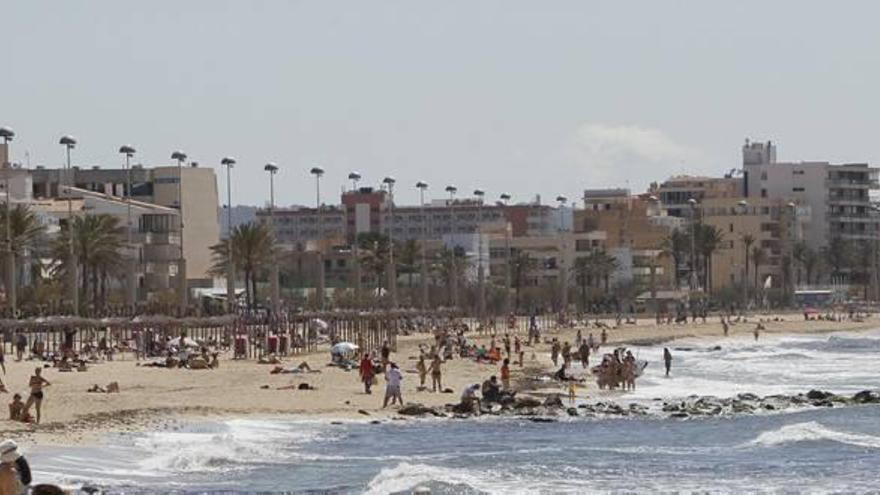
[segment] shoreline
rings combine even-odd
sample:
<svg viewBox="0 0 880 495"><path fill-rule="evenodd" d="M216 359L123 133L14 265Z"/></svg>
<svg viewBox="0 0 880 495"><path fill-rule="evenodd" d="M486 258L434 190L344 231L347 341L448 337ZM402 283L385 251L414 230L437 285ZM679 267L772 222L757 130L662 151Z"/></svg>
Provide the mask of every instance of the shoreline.
<svg viewBox="0 0 880 495"><path fill-rule="evenodd" d="M46 378L54 384L47 388L43 411L44 424L33 426L1 420L0 434L27 446L96 445L109 434L163 430L197 422L238 418L286 417L292 419L338 421L385 421L397 416L397 406L381 409L384 388L382 380L371 395L364 394L356 372L328 366L328 351L290 357L283 361L287 367L304 361L320 372L295 375L269 375L272 365L260 365L252 361L234 361L223 358L217 370L173 370L139 367L132 358L96 364L86 372L61 373L53 369L46 369ZM453 388L452 394L415 391L419 376L413 372L419 344L434 340L430 333L399 337L398 352L391 354L404 373L403 401L438 407L458 401L460 391L468 384L480 382L490 375L497 374L499 366L457 359L443 365L443 387ZM608 343L603 352L611 346L656 346L674 340L697 338L713 344L724 341L723 328L717 321L684 325L656 326L652 319L608 331ZM880 318L840 322L797 320L786 314L787 320L766 322L762 335L818 334L878 329ZM526 355L524 368L511 364L512 379L515 383L534 375L553 371L549 356L549 344L543 343L532 347L524 347ZM8 374L3 378L11 393L19 392L37 361L6 362ZM112 380L120 383L120 394L97 394L84 391L93 384L105 385ZM749 323L739 323L731 328L729 338L750 336L756 320ZM577 328L542 333L542 338L556 338L573 342ZM275 390L281 386L296 385L306 382L318 390ZM487 344L491 337L469 334L468 340ZM526 388L520 394L542 397L546 391ZM597 339L601 330L591 327L582 331L585 339L591 331ZM620 401L627 399L625 394L608 398Z"/></svg>

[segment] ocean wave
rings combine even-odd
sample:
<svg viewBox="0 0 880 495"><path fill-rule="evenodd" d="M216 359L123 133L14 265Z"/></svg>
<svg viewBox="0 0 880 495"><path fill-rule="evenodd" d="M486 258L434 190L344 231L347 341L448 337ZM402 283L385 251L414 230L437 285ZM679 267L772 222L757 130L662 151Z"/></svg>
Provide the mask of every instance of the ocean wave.
<svg viewBox="0 0 880 495"><path fill-rule="evenodd" d="M395 466L383 469L369 482L365 494L370 495L384 495L393 493L404 492L408 493L420 486L430 486L439 483L454 487L456 492L471 493L496 493L499 489L497 477L487 475L485 471L437 466L424 464L411 464L404 461Z"/></svg>
<svg viewBox="0 0 880 495"><path fill-rule="evenodd" d="M876 449L880 449L880 437L863 434L858 434L833 430L815 421L796 423L797 424L786 425L778 429L764 432L748 444L752 446L772 447L792 443L812 441L829 441L861 447Z"/></svg>

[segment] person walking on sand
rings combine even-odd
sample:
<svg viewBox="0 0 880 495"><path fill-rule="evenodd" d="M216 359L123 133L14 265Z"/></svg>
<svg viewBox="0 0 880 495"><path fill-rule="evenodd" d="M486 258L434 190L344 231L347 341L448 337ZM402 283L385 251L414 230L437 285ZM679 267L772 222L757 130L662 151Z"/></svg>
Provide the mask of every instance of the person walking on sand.
<svg viewBox="0 0 880 495"><path fill-rule="evenodd" d="M558 365L558 360L560 352L560 345L557 339L554 337L551 347L551 359L553 363L554 367Z"/></svg>
<svg viewBox="0 0 880 495"><path fill-rule="evenodd" d="M671 367L672 357L671 353L668 348L664 348L663 354L663 358L665 367L665 376L668 377L670 372Z"/></svg>
<svg viewBox="0 0 880 495"><path fill-rule="evenodd" d="M386 381L386 392L383 404L383 408L388 406L389 398L391 401L391 405L394 405L396 401L399 405L403 406L401 387L401 382L403 377L396 364L392 362L388 370L385 375Z"/></svg>
<svg viewBox="0 0 880 495"><path fill-rule="evenodd" d="M41 420L41 407L44 396L43 388L52 385L46 379L41 376L42 368L35 368L35 374L29 378L29 386L31 389L31 393L25 405L25 413L28 414L31 405L34 405L36 410L35 422L39 424Z"/></svg>
<svg viewBox="0 0 880 495"><path fill-rule="evenodd" d="M432 392L442 392L442 372L441 368L442 362L439 355L435 356L430 366L430 370L432 379Z"/></svg>
<svg viewBox="0 0 880 495"><path fill-rule="evenodd" d="M390 352L391 352L389 344L386 339L383 343L381 350L381 354L382 364L383 370L385 370L390 362Z"/></svg>
<svg viewBox="0 0 880 495"><path fill-rule="evenodd" d="M371 388L373 379L375 375L372 361L368 353L365 352L359 366L359 373L364 386L364 390L366 394L371 394Z"/></svg>

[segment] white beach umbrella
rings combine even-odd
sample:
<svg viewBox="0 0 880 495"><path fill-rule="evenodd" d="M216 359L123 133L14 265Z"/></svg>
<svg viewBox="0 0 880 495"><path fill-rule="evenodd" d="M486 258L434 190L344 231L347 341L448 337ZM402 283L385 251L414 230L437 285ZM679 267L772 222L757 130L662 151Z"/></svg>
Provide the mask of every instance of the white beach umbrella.
<svg viewBox="0 0 880 495"><path fill-rule="evenodd" d="M358 346L352 343L348 342L341 342L336 344L332 347L330 351L332 355L345 355L356 351L360 348Z"/></svg>

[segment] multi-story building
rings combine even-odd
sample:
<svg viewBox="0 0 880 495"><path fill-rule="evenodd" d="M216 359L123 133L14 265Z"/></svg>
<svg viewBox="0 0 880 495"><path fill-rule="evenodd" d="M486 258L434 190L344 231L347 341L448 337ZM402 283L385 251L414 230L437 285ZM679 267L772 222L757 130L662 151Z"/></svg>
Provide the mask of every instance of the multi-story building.
<svg viewBox="0 0 880 495"><path fill-rule="evenodd" d="M605 237L604 249L617 260L618 269L613 278L616 284L634 282L645 287L650 285L652 277L655 285L661 287L671 287L673 263L662 255L665 241L673 229L682 226L682 218L668 216L655 197L648 195L633 196L627 189L584 190L584 210L576 210L574 218L574 232L602 232Z"/></svg>
<svg viewBox="0 0 880 495"><path fill-rule="evenodd" d="M747 198L764 198L792 203L808 211L810 216L804 232L804 239L810 247L818 250L834 238L849 240L877 239L880 234L880 219L872 208L869 191L878 189L878 169L865 163L845 164L834 164L824 161L798 162L776 162L776 146L772 143L754 143L747 140L743 148L744 194Z"/></svg>
<svg viewBox="0 0 880 495"><path fill-rule="evenodd" d="M737 198L743 196L743 182L742 178L728 177L718 178L686 176L679 176L668 179L649 192L658 198L669 216L689 218L691 213L689 201L694 198L698 203L711 198Z"/></svg>
<svg viewBox="0 0 880 495"><path fill-rule="evenodd" d="M784 283L783 277L793 275L783 271L783 260L786 256L791 259L795 244L801 240L809 218L807 209L776 200L761 198L751 198L747 201L735 198L715 198L704 201L699 207L700 222L716 228L722 234L722 240L712 257L710 281L713 290L734 286L754 288L761 288L770 276L772 287L781 287ZM755 254L756 250L762 251L756 260ZM745 239L752 239L748 244Z"/></svg>
<svg viewBox="0 0 880 495"><path fill-rule="evenodd" d="M372 232L378 232L390 235L396 240L424 239L435 240L449 235L472 234L498 228L510 223L513 237L551 235L557 231L559 221L556 208L536 203L514 204L488 204L479 199L439 200L423 205L411 206L394 205L387 191L364 187L341 194L341 206L325 205L318 209L311 207L277 208L274 213L276 236L282 244L301 245L320 237L333 239L340 243L350 244L357 234ZM257 217L265 220L269 214L268 210L259 210Z"/></svg>
<svg viewBox="0 0 880 495"><path fill-rule="evenodd" d="M137 285L140 299L148 298L151 294L176 287L175 282L180 240L178 228L179 214L177 209L135 200L127 201L117 196L76 188L71 188L70 206L67 199L57 198L47 198L34 199L29 203L32 209L47 227L48 235L58 234L60 226L67 222L69 206L74 216L105 214L110 215L117 219L124 241L128 239L128 220L130 211L131 225L131 243L129 255L134 255ZM67 190L65 186L61 186L60 190L62 194Z"/></svg>
<svg viewBox="0 0 880 495"><path fill-rule="evenodd" d="M72 183L78 189L118 198L124 197L130 173L132 199L142 203L181 210L177 200L178 182L178 166L163 166L150 168L134 165L131 170L73 167L68 178L64 169L48 169L40 167L31 170L33 198L40 199L58 197L65 184ZM186 275L190 286L211 286L212 278L209 274L211 263L210 247L219 241L218 194L214 169L202 168L192 164L181 169L182 208L184 257L186 261Z"/></svg>

